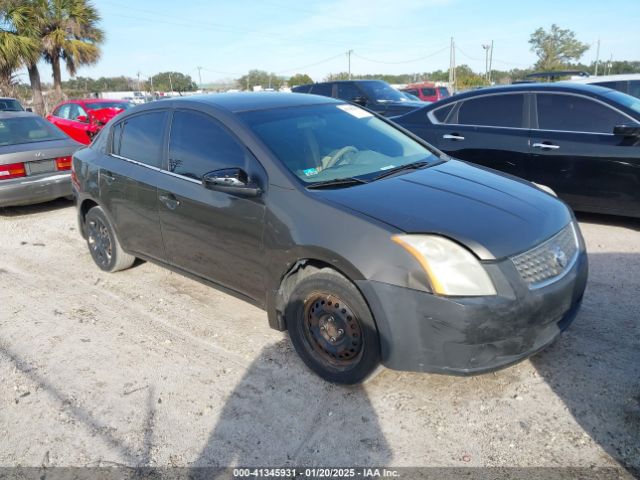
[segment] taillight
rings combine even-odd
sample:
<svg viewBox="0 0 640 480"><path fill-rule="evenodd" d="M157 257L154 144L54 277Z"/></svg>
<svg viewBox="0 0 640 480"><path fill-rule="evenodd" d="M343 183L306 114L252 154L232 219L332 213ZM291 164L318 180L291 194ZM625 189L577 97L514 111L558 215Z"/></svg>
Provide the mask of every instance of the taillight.
<svg viewBox="0 0 640 480"><path fill-rule="evenodd" d="M57 170L71 170L72 158L71 156L66 156L64 157L59 157L55 159L56 161L56 166Z"/></svg>
<svg viewBox="0 0 640 480"><path fill-rule="evenodd" d="M24 163L16 163L12 164L0 165L0 180L10 179L22 177L26 176L25 166Z"/></svg>

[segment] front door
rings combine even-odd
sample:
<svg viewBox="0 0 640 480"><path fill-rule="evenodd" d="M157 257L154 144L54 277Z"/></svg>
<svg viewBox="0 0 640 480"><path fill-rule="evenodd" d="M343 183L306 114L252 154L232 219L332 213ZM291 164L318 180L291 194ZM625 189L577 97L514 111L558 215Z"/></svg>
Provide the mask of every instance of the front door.
<svg viewBox="0 0 640 480"><path fill-rule="evenodd" d="M167 170L158 188L158 200L162 231L169 262L191 273L217 283L261 302L265 297L262 238L265 207L261 198L245 198L222 192L206 189L201 183L202 175L215 170L234 167L244 169L252 179L264 186L266 176L260 165L245 147L221 124L211 116L194 110L176 110L172 118Z"/></svg>
<svg viewBox="0 0 640 480"><path fill-rule="evenodd" d="M634 215L640 215L640 145L637 139L612 134L615 125L633 123L634 121L622 113L605 104L584 96L559 92L555 93L537 93L535 103L536 121L531 133L530 157L527 167L527 175L530 180L549 186L563 199L576 209Z"/></svg>

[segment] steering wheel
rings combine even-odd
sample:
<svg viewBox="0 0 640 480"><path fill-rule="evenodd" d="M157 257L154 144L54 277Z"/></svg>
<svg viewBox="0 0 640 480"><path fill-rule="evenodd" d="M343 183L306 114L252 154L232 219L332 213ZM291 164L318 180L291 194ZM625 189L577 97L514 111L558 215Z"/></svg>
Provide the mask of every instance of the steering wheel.
<svg viewBox="0 0 640 480"><path fill-rule="evenodd" d="M345 146L336 152L327 162L323 169L327 169L332 167L337 164L341 160L342 160L344 156L350 153L356 153L359 151L355 147L351 146Z"/></svg>

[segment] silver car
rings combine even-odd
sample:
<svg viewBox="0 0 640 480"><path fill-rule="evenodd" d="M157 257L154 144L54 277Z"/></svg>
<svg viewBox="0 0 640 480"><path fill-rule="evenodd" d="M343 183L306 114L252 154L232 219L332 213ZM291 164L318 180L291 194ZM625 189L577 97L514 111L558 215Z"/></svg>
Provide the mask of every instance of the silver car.
<svg viewBox="0 0 640 480"><path fill-rule="evenodd" d="M82 146L46 120L32 113L26 112L0 112L0 207L24 205L43 202L72 195L71 182L71 155Z"/></svg>

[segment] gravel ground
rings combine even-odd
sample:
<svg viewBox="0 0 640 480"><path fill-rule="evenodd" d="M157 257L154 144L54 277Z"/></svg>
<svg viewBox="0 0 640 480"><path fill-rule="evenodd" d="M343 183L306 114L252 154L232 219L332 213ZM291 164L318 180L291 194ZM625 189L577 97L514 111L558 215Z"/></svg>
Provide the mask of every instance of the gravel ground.
<svg viewBox="0 0 640 480"><path fill-rule="evenodd" d="M147 262L116 274L105 274L95 267L76 227L74 205L62 200L37 206L0 210L0 466L200 466L373 465L406 466L513 466L576 467L623 466L638 476L640 467L640 221L583 215L579 217L590 255L591 273L583 307L573 325L557 342L532 359L497 373L467 378L385 371L363 387L347 388L326 384L310 373L298 359L285 334L268 329L266 313L222 293Z"/></svg>

